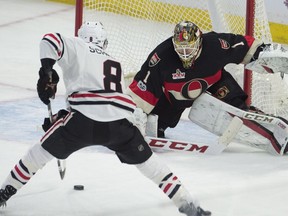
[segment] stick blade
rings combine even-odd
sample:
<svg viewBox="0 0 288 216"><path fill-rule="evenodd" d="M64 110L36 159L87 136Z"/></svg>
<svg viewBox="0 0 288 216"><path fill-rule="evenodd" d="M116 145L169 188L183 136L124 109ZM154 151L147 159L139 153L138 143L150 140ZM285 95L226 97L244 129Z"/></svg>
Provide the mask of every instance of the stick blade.
<svg viewBox="0 0 288 216"><path fill-rule="evenodd" d="M64 160L57 160L58 168L61 180L63 180L65 176L66 170L66 161Z"/></svg>

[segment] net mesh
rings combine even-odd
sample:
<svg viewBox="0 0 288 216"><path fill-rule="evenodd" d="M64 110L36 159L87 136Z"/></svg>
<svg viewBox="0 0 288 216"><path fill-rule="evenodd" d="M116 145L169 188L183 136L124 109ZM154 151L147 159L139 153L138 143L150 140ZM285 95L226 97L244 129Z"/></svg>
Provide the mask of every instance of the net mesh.
<svg viewBox="0 0 288 216"><path fill-rule="evenodd" d="M161 42L172 35L175 24L182 20L189 20L196 23L203 32L212 31L245 34L246 14L246 1L242 0L135 0L84 0L83 17L82 21L89 20L96 20L102 22L108 34L108 45L107 52L120 61L128 83L130 82L134 74L138 71L150 52ZM287 82L280 78L280 74L268 75L253 73L252 86L252 104L266 113L288 117ZM266 44L272 41L267 17L265 7L264 0L256 0L255 8L254 31L254 37L263 40ZM228 70L236 79L243 87L243 66L228 65Z"/></svg>

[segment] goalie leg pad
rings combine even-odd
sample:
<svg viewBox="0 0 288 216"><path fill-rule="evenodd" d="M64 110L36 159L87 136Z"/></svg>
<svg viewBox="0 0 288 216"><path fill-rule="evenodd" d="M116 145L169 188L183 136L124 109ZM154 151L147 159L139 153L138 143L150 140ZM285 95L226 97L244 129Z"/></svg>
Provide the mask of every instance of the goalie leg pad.
<svg viewBox="0 0 288 216"><path fill-rule="evenodd" d="M223 135L225 128L223 125L228 125L232 120L233 116L239 117L244 123L235 137L233 141L254 147L259 149L263 149L272 154L281 155L284 153L287 144L288 136L288 125L280 118L267 115L260 113L256 113L242 110L225 103L208 94L202 94L194 103L189 114L189 119L201 127L219 136Z"/></svg>
<svg viewBox="0 0 288 216"><path fill-rule="evenodd" d="M147 117L146 134L146 136L157 137L158 123L158 116L154 114L149 114Z"/></svg>

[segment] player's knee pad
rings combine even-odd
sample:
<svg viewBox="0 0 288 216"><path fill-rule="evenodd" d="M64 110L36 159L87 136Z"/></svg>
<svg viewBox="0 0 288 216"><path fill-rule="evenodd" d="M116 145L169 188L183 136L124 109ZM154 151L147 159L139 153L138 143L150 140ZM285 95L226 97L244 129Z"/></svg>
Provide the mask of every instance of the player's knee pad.
<svg viewBox="0 0 288 216"><path fill-rule="evenodd" d="M229 72L228 72L223 69L222 75L221 79L209 88L208 91L218 98L219 99L231 105L241 109L248 109L248 107L245 102L248 96L239 85Z"/></svg>

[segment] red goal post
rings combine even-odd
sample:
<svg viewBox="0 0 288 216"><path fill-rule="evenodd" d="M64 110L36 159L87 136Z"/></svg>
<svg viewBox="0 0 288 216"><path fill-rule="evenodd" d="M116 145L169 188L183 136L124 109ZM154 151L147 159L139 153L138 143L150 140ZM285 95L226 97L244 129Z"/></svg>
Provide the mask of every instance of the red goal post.
<svg viewBox="0 0 288 216"><path fill-rule="evenodd" d="M189 20L195 22L203 32L212 31L251 35L267 43L272 42L265 6L264 0L222 0L122 0L76 0L75 29L75 36L83 21L88 20L96 20L102 22L108 34L108 46L107 51L122 63L123 70L128 80L138 71L150 52L161 42L170 36L176 23L182 20ZM288 88L286 82L281 79L279 74L271 75L266 75L254 73L250 71L244 71L244 66L228 65L227 69L243 87L249 96L248 104L251 104L268 113L288 117Z"/></svg>

